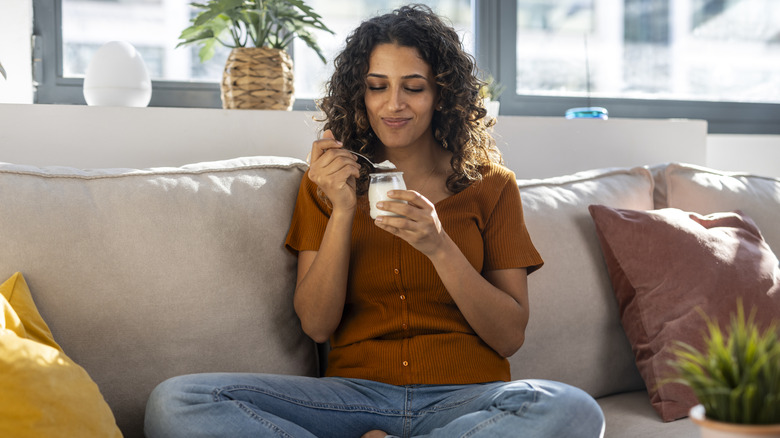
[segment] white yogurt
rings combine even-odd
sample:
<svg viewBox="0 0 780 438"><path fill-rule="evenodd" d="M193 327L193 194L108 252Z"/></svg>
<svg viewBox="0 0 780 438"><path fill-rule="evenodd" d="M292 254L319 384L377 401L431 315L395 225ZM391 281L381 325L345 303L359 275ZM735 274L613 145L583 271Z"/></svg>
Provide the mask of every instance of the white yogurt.
<svg viewBox="0 0 780 438"><path fill-rule="evenodd" d="M374 165L376 169L385 170L389 170L396 169L396 167L391 161L387 160L386 160L382 162Z"/></svg>
<svg viewBox="0 0 780 438"><path fill-rule="evenodd" d="M406 190L406 186L403 177L403 172L388 172L386 173L374 173L369 175L370 179L370 183L368 193L370 205L370 215L372 219L376 219L379 215L392 216L398 216L387 211L379 210L376 206L377 202L383 201L398 202L406 202L402 201L392 200L387 196L387 192L393 190Z"/></svg>

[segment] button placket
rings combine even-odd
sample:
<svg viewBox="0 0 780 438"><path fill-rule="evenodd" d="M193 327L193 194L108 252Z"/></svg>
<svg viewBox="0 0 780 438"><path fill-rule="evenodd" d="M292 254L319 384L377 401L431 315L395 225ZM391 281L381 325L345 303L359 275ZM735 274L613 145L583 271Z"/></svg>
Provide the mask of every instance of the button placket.
<svg viewBox="0 0 780 438"><path fill-rule="evenodd" d="M407 293L402 282L401 271L402 240L396 237L393 250L393 274L401 310L400 319L400 328L408 334L409 326L409 302ZM408 380L410 369L410 360L408 344L409 340L407 337L403 343L401 354L401 367Z"/></svg>

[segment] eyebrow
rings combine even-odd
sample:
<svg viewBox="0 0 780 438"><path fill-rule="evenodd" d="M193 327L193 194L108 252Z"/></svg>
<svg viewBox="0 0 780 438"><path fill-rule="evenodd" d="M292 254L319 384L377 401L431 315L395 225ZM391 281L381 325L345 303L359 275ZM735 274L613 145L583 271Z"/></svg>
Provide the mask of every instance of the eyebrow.
<svg viewBox="0 0 780 438"><path fill-rule="evenodd" d="M419 74L412 74L408 75L402 76L402 79L419 79L428 80L426 79L428 78L423 75ZM382 79L387 79L388 77L387 75L375 73L369 73L368 72L367 77L374 77Z"/></svg>

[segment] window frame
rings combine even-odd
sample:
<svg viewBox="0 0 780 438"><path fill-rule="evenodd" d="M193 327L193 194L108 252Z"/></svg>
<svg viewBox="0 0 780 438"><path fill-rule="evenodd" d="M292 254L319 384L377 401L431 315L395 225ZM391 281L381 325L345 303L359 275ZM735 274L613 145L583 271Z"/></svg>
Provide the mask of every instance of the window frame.
<svg viewBox="0 0 780 438"><path fill-rule="evenodd" d="M563 117L567 108L587 106L583 97L516 95L516 44L517 2L513 0L472 0L476 58L481 69L490 73L507 88L500 98L502 115L540 116ZM681 118L708 120L708 133L749 134L780 134L780 104L761 103L605 98L591 97L590 105L607 107L611 118L645 118L658 119ZM61 0L33 0L34 14L33 32L35 36L33 68L36 88L34 102L39 103L62 104L86 104L82 92L83 79L63 77L61 42L62 7ZM153 81L153 95L149 106L221 108L219 84L195 82ZM316 110L314 101L309 99L296 99L292 110Z"/></svg>

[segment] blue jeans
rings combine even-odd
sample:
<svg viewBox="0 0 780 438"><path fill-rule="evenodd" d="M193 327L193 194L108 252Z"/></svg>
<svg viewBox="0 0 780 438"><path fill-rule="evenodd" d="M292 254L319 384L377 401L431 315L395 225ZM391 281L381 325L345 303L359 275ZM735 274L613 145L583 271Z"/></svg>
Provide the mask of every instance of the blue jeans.
<svg viewBox="0 0 780 438"><path fill-rule="evenodd" d="M603 413L595 401L582 390L557 382L534 380L465 385L423 385L397 386L365 380L338 378L318 378L261 374L216 373L179 376L161 383L151 394L146 410L145 429L148 438L201 437L226 437L357 438L368 431L378 429L399 437L588 437L603 436L604 422Z"/></svg>

